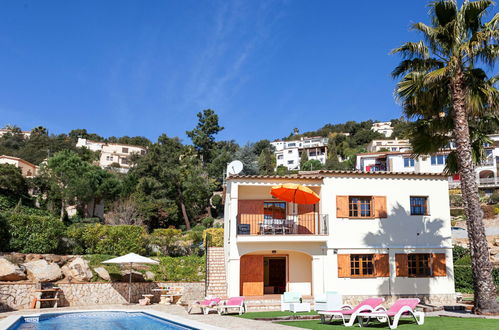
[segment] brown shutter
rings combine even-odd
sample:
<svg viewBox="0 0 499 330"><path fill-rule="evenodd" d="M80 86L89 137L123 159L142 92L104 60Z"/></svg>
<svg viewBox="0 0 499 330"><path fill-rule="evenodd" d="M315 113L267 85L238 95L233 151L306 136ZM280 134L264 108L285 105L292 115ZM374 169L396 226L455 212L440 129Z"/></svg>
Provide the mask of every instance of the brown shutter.
<svg viewBox="0 0 499 330"><path fill-rule="evenodd" d="M336 217L339 218L349 218L349 206L348 201L349 203L349 197L347 196L338 196L340 195L336 196L336 206L337 210Z"/></svg>
<svg viewBox="0 0 499 330"><path fill-rule="evenodd" d="M316 209L318 209L318 204L298 204L298 234L316 234L315 227L315 219Z"/></svg>
<svg viewBox="0 0 499 330"><path fill-rule="evenodd" d="M446 267L446 257L445 253L433 253L432 256L432 270L433 276L447 276Z"/></svg>
<svg viewBox="0 0 499 330"><path fill-rule="evenodd" d="M346 277L350 277L351 273L350 272L350 254L339 254L337 255L338 261L338 277L342 278Z"/></svg>
<svg viewBox="0 0 499 330"><path fill-rule="evenodd" d="M374 204L374 217L377 218L387 218L387 207L386 196L373 196Z"/></svg>
<svg viewBox="0 0 499 330"><path fill-rule="evenodd" d="M264 259L263 255L245 255L240 258L240 295L245 296L260 296L264 294Z"/></svg>
<svg viewBox="0 0 499 330"><path fill-rule="evenodd" d="M389 255L387 254L375 254L374 256L375 270L375 276L378 277L389 277L390 273L389 264Z"/></svg>
<svg viewBox="0 0 499 330"><path fill-rule="evenodd" d="M408 275L408 255L406 254L397 254L395 255L396 259L396 275L399 277L407 277Z"/></svg>
<svg viewBox="0 0 499 330"><path fill-rule="evenodd" d="M239 224L250 224L250 233L253 235L258 234L259 230L259 224L263 221L264 207L264 200L238 200L238 210Z"/></svg>

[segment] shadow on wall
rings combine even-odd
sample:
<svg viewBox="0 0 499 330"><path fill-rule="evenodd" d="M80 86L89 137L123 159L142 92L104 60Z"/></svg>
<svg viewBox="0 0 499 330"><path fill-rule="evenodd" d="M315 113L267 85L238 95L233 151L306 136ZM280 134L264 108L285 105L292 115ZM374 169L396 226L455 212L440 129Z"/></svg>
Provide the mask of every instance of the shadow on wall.
<svg viewBox="0 0 499 330"><path fill-rule="evenodd" d="M401 248L405 247L410 248L415 247L418 249L411 249L409 253L418 253L423 248L429 248L434 253L446 253L444 249L435 250L434 248L451 245L451 236L441 234L445 223L443 219L435 218L431 219L429 216L411 215L398 202L395 207L390 210L389 217L384 219L379 220L379 229L366 235L363 240L366 245L374 248L378 247L391 248L395 254L402 253L407 253L395 248ZM390 295L414 297L418 297L424 302L429 300L423 295L443 293L438 291L437 277L417 277L397 276L397 267L395 266L393 270L396 274L392 274L394 280L390 281L390 277L385 277L383 282L378 286L378 292ZM445 264L447 276L453 277L453 270ZM390 258L390 263L395 262L394 258ZM431 251L424 250L420 253L426 253Z"/></svg>

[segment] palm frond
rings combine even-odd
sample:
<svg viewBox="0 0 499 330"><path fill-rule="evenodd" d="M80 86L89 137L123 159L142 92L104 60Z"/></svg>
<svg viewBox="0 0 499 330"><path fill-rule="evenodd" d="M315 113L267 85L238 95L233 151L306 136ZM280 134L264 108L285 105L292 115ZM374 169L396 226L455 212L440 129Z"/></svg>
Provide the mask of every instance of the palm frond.
<svg viewBox="0 0 499 330"><path fill-rule="evenodd" d="M449 66L445 66L427 73L425 77L425 85L432 84L436 83L448 78L448 74L450 70Z"/></svg>
<svg viewBox="0 0 499 330"><path fill-rule="evenodd" d="M462 6L460 11L463 13L466 26L466 28L473 33L479 30L481 26L481 20L483 16L487 11L488 9L494 2L490 0L479 0L475 1L465 1Z"/></svg>
<svg viewBox="0 0 499 330"><path fill-rule="evenodd" d="M402 45L402 46L391 51L390 54L394 54L399 53L405 58L411 59L415 58L419 58L426 59L429 57L429 51L427 47L422 40L418 42L408 42Z"/></svg>
<svg viewBox="0 0 499 330"><path fill-rule="evenodd" d="M430 71L441 68L445 65L442 61L432 58L424 59L417 58L404 60L392 71L392 76L395 78L412 71Z"/></svg>
<svg viewBox="0 0 499 330"><path fill-rule="evenodd" d="M453 21L456 17L458 12L458 8L456 0L439 0L430 2L429 7L429 14L432 20L434 26L444 26Z"/></svg>

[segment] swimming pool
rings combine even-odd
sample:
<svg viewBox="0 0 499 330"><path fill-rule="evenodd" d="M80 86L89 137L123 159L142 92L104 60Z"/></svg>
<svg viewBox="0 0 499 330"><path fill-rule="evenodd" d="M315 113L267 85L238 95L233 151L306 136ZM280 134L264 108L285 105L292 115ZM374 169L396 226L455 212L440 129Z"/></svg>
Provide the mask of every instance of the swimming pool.
<svg viewBox="0 0 499 330"><path fill-rule="evenodd" d="M150 330L169 329L184 330L207 328L203 325L199 324L192 326L191 320L181 320L177 317L175 321L169 317L165 318L161 313L152 313L140 311L86 311L82 312L48 313L37 315L20 317L6 329L11 330L41 329L46 330L51 329L87 329L98 330L123 329L145 329ZM181 321L187 321L188 325Z"/></svg>

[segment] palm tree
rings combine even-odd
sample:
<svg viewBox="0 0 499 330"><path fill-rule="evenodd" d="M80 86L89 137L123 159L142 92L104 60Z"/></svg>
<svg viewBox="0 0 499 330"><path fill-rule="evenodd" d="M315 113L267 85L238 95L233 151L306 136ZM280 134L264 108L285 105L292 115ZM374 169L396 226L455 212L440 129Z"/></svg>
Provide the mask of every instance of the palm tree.
<svg viewBox="0 0 499 330"><path fill-rule="evenodd" d="M470 244L475 295L475 313L497 312L499 308L496 298L496 289L492 276L492 267L483 222L473 164L480 159L481 143L484 139L485 123L496 120L498 109L498 92L494 85L498 77L488 78L485 71L476 67L477 63L493 67L499 55L499 13L487 22L483 22L485 16L494 3L490 0L466 1L459 7L456 0L440 0L429 3L430 25L415 23L411 28L423 34L424 40L417 42L408 42L391 52L400 54L405 58L393 72L394 77L402 77L397 85L396 94L400 100L407 116L416 119L414 138L412 142L415 152L430 151L441 148L451 139L457 144L454 156L449 159L448 168L451 169L451 160L455 160L460 177Z"/></svg>

